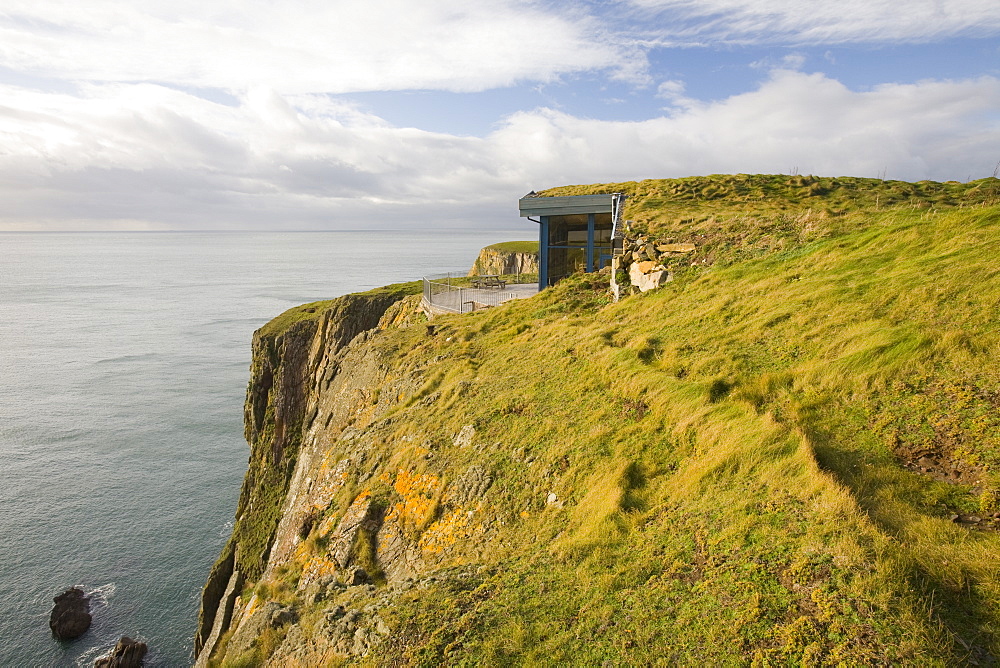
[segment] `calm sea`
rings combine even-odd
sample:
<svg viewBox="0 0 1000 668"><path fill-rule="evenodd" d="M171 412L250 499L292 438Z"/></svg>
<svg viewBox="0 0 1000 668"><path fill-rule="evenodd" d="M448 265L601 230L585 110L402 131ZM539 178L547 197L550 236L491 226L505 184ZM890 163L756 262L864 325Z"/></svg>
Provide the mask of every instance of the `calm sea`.
<svg viewBox="0 0 1000 668"><path fill-rule="evenodd" d="M531 237L528 231L253 233L0 233L0 602L0 666L89 666L124 634L148 642L147 666L189 666L201 587L229 532L249 451L242 436L242 412L252 331L290 306L472 265L478 249L493 242ZM47 622L53 596L74 584L93 594L94 624L85 636L67 644L52 639Z"/></svg>

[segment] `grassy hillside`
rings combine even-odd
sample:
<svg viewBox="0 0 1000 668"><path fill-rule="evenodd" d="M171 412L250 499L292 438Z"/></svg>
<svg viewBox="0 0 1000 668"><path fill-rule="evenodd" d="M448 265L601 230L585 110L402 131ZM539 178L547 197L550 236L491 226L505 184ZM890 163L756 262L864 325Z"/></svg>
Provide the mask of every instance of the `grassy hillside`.
<svg viewBox="0 0 1000 668"><path fill-rule="evenodd" d="M396 649L403 659L430 663L450 657L578 663L696 661L950 662L996 656L1000 603L997 525L956 525L951 516L996 512L1000 456L1000 320L1000 209L994 207L927 216L915 211L872 214L865 229L705 274L687 285L607 305L602 280L582 276L531 301L452 321L432 341L414 342L414 355L453 354L436 390L453 397L460 383L472 383L461 402L443 402L441 413L420 415L453 434L471 420L486 448L473 456L488 460L499 482L484 511L506 524L487 569L459 590L418 597L396 614L412 640ZM938 462L930 474L912 472L903 465L920 457Z"/></svg>
<svg viewBox="0 0 1000 668"><path fill-rule="evenodd" d="M991 664L1000 654L999 520L1000 506L1000 212L993 179L973 184L930 184L740 176L600 186L635 194L625 214L658 234L730 240L661 290L609 303L606 275L577 275L538 296L494 309L383 332L368 343L395 361L394 374L420 373L423 383L409 396L395 396L380 420L371 481L352 488L383 496L387 508L421 508L410 528L415 539L441 555L436 576L398 594L379 614L388 630L372 660L385 665L805 664ZM454 502L443 491L472 466L489 473L490 484L476 501ZM310 602L286 593L301 615L300 632L308 636L336 601ZM825 216L814 219L806 200L816 182L828 193ZM353 605L374 604L391 589L383 585L353 595ZM348 497L325 511L333 518L346 512ZM702 197L662 196L676 187ZM576 194L589 188L563 188L547 194Z"/></svg>
<svg viewBox="0 0 1000 668"><path fill-rule="evenodd" d="M891 211L922 212L930 216L958 208L1000 204L1000 178L987 178L967 183L922 181L917 183L863 178L741 174L650 180L635 182L558 187L543 191L542 195L555 196L618 192L627 194L622 218L633 221L635 231L678 242L694 242L700 247L695 261L700 265L746 260L772 252L790 249L812 241L866 228L870 214Z"/></svg>

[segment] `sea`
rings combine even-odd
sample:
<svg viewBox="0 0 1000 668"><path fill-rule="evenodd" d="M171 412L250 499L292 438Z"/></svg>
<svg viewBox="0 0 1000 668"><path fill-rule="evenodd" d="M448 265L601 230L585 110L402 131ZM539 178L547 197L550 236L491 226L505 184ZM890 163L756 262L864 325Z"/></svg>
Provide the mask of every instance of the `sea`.
<svg viewBox="0 0 1000 668"><path fill-rule="evenodd" d="M242 416L253 331L291 306L436 273L467 270L483 245L531 236L532 231L512 229L390 231L258 232L0 233L0 602L0 667L90 666L124 635L148 643L147 666L190 666L201 588L229 534L249 451L243 437ZM47 627L54 596L74 585L91 595L93 625L77 641L58 642Z"/></svg>

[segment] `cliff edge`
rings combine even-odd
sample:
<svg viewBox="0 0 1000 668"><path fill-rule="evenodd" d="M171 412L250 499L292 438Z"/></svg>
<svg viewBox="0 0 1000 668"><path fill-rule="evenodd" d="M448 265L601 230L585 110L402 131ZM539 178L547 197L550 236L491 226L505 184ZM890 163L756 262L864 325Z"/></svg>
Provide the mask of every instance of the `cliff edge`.
<svg viewBox="0 0 1000 668"><path fill-rule="evenodd" d="M534 297L466 315L422 319L408 285L292 309L256 333L245 417L251 455L233 533L205 587L197 644L199 665L406 665L871 664L992 664L1000 654L1000 586L994 562L1000 546L1000 332L995 321L1000 294L995 258L1000 245L1000 204L994 182L915 185L898 191L930 193L934 207L883 204L835 215L773 207L755 219L707 218L678 242L697 246L675 262L675 281L613 303L607 275L577 274ZM690 186L681 181L635 201L688 201ZM799 177L775 177L806 198Z"/></svg>
<svg viewBox="0 0 1000 668"><path fill-rule="evenodd" d="M261 581L270 565L286 555L272 555L283 520L286 526L299 491L292 484L312 450L303 451L303 442L314 448L316 440L309 436L316 420L320 395L345 371L341 363L354 343L359 344L369 332L399 321L402 302L419 292L419 283L397 285L292 308L256 332L253 337L251 369L244 412L245 436L250 448L248 468L239 499L233 533L212 569L203 591L194 651L203 666L221 637L230 627L235 605L245 583Z"/></svg>

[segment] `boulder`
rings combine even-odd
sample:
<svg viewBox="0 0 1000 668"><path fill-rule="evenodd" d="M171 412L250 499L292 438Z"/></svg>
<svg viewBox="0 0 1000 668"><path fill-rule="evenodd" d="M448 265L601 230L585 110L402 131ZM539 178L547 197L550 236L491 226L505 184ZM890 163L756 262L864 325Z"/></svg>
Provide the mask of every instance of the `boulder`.
<svg viewBox="0 0 1000 668"><path fill-rule="evenodd" d="M475 433L475 429L473 425L464 425L458 434L453 438L453 444L457 447L461 448L468 447L472 444Z"/></svg>
<svg viewBox="0 0 1000 668"><path fill-rule="evenodd" d="M493 478L485 467L478 465L473 465L455 480L449 487L447 497L454 505L465 507L475 506L492 484Z"/></svg>
<svg viewBox="0 0 1000 668"><path fill-rule="evenodd" d="M76 587L72 587L53 599L55 605L50 616L49 624L54 636L61 640L72 640L84 634L90 627L92 619L89 599L82 590Z"/></svg>
<svg viewBox="0 0 1000 668"><path fill-rule="evenodd" d="M226 656L238 656L251 648L258 637L268 628L277 628L288 623L294 623L298 618L293 610L275 601L269 601L255 609L242 619L233 633L228 643L226 651Z"/></svg>
<svg viewBox="0 0 1000 668"><path fill-rule="evenodd" d="M355 567L348 571L345 582L349 586L355 586L367 584L371 581L367 572L362 567Z"/></svg>
<svg viewBox="0 0 1000 668"><path fill-rule="evenodd" d="M664 267L660 267L658 263L654 261L642 261L633 264L630 268L630 273L637 272L645 274L664 269Z"/></svg>
<svg viewBox="0 0 1000 668"><path fill-rule="evenodd" d="M658 244L655 249L661 253L687 253L692 252L697 249L694 243L670 243L668 244Z"/></svg>
<svg viewBox="0 0 1000 668"><path fill-rule="evenodd" d="M94 668L138 668L142 666L144 657L147 652L147 645L142 642L123 636L109 654L96 660L94 664Z"/></svg>
<svg viewBox="0 0 1000 668"><path fill-rule="evenodd" d="M640 292L644 292L658 288L673 279L672 275L663 266L653 262L641 262L633 264L630 268L629 275L632 285L636 287Z"/></svg>

